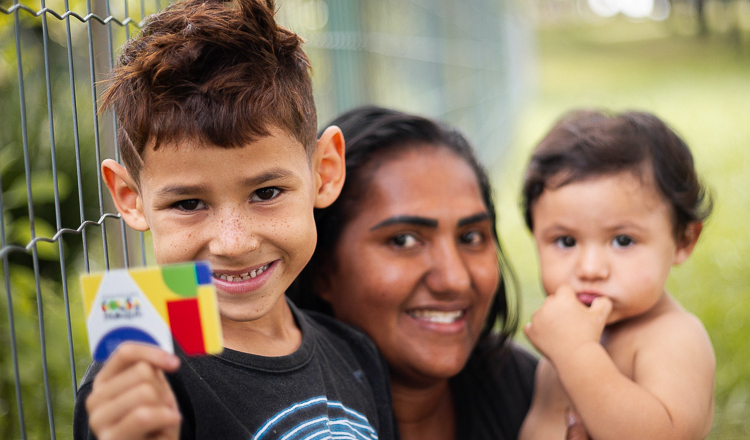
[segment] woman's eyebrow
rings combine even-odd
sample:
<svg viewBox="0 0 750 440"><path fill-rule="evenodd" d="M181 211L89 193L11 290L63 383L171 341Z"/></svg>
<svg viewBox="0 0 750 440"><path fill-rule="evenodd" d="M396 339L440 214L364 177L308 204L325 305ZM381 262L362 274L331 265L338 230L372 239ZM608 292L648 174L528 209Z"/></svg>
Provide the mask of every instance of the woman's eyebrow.
<svg viewBox="0 0 750 440"><path fill-rule="evenodd" d="M405 216L395 216L387 219L381 222L370 228L370 231L376 230L376 229L395 224L406 224L436 228L438 225L438 221L434 219L424 217L416 216Z"/></svg>
<svg viewBox="0 0 750 440"><path fill-rule="evenodd" d="M490 219L490 215L486 212L482 212L462 219L458 220L458 226L461 227L466 225L475 223L483 221Z"/></svg>

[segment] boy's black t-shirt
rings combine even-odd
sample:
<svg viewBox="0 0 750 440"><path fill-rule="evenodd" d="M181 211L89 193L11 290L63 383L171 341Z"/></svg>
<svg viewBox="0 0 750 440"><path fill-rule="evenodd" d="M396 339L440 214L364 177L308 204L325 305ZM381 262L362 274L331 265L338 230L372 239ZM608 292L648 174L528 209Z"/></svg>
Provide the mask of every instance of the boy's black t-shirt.
<svg viewBox="0 0 750 440"><path fill-rule="evenodd" d="M181 439L254 439L258 440L320 438L396 439L397 435L392 411L388 374L383 360L372 342L363 334L329 317L311 312L301 312L290 302L290 306L302 333L302 343L295 353L280 357L264 357L226 349L221 355L189 358L181 355L182 364L177 373L167 375L183 416ZM102 365L92 364L86 373L78 390L74 423L74 438L80 440L94 438L88 427L85 399L91 391L92 380Z"/></svg>
<svg viewBox="0 0 750 440"><path fill-rule="evenodd" d="M491 339L478 345L463 370L450 380L457 420L456 433L456 440L515 440L518 436L523 421L530 408L534 387L535 373L538 359L516 344L509 342L503 344Z"/></svg>

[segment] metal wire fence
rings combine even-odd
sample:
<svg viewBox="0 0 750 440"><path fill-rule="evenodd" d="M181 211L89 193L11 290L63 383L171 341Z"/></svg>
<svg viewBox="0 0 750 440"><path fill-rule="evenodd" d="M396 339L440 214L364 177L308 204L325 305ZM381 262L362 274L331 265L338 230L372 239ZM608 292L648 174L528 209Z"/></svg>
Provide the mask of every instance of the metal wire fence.
<svg viewBox="0 0 750 440"><path fill-rule="evenodd" d="M0 313L0 438L72 438L72 411L79 379L90 361L78 282L79 274L112 268L152 264L149 234L137 233L125 225L103 191L99 165L104 157L119 158L115 134L116 118L112 113L97 114L100 82L116 62L118 48L138 31L147 16L166 6L166 0L47 0L0 2L0 257L2 261ZM377 103L438 117L463 128L478 145L486 161L497 159L507 138L522 80L517 73L526 51L525 33L502 3L488 0L450 1L287 0L280 4L279 20L308 39L306 49L313 63L316 99L321 123L358 104Z"/></svg>

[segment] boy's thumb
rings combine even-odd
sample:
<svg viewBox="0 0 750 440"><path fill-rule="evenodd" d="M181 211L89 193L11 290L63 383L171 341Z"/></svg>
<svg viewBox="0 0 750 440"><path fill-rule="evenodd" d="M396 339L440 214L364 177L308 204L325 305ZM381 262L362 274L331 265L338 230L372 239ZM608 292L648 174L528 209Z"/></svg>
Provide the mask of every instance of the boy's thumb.
<svg viewBox="0 0 750 440"><path fill-rule="evenodd" d="M600 296L595 298L590 307L590 311L600 317L601 321L605 322L612 310L613 305L611 300L605 296Z"/></svg>

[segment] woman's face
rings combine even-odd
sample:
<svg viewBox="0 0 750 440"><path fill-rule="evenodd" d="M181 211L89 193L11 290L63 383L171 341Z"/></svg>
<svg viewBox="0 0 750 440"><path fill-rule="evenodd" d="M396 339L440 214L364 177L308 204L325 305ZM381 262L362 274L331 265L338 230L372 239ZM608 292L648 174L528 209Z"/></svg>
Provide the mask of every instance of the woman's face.
<svg viewBox="0 0 750 440"><path fill-rule="evenodd" d="M481 332L491 301L500 281L499 269L489 214L483 202L475 174L466 162L444 147L417 147L388 160L376 170L353 219L344 227L335 254L335 269L327 278L321 296L332 304L336 317L362 329L371 336L389 363L394 381L412 384L425 384L453 376L463 368Z"/></svg>

